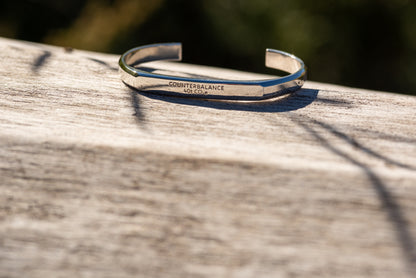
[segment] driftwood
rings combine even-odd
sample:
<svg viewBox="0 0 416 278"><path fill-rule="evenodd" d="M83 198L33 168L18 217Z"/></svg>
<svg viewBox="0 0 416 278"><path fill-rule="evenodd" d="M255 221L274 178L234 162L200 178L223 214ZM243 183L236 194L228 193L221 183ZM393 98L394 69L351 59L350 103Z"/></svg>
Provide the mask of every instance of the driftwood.
<svg viewBox="0 0 416 278"><path fill-rule="evenodd" d="M282 98L255 103L199 100L138 93L128 88L120 81L117 66L118 56L61 48L0 38L0 277L416 277L416 97L307 82L302 90ZM149 67L182 73L229 76L244 78L258 76L248 73L174 63L152 63Z"/></svg>

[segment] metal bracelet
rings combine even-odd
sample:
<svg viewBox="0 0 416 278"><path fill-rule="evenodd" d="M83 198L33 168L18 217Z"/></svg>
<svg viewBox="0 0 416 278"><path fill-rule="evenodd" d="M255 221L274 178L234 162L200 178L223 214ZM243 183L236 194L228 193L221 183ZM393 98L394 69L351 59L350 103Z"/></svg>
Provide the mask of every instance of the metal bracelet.
<svg viewBox="0 0 416 278"><path fill-rule="evenodd" d="M119 61L119 66L122 79L124 83L141 91L153 92L165 94L205 98L230 99L263 99L277 96L292 92L300 88L306 79L306 71L305 66L302 60L291 54L282 51L271 49L266 49L266 67L277 69L289 73L288 75L276 78L261 80L232 80L196 78L181 77L154 73L142 70L138 65L142 63L161 60L180 61L182 58L182 47L181 43L164 43L141 46L129 50L122 55Z"/></svg>

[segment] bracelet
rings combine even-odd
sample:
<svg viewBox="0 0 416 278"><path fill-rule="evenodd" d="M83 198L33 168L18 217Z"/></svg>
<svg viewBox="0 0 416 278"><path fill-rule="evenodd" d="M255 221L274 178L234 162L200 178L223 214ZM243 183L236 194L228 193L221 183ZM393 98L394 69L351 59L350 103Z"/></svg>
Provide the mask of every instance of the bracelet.
<svg viewBox="0 0 416 278"><path fill-rule="evenodd" d="M161 60L180 61L182 58L182 47L181 43L163 43L141 46L129 50L122 55L119 61L119 66L122 80L125 84L138 90L143 91L174 95L204 98L254 100L263 99L277 96L292 92L300 88L306 79L306 71L305 66L302 60L291 54L282 51L271 49L266 49L266 67L277 69L289 73L285 76L271 79L259 80L229 80L205 78L192 78L175 76L153 73L142 70L137 66L142 63Z"/></svg>

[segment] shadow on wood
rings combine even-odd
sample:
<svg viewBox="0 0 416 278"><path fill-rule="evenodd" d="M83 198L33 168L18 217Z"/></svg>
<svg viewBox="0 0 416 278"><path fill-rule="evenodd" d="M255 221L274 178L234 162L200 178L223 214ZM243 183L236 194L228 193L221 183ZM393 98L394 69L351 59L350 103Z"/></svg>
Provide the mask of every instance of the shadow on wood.
<svg viewBox="0 0 416 278"><path fill-rule="evenodd" d="M356 140L332 126L323 122L306 117L292 115L290 118L296 123L303 128L327 149L360 169L367 177L374 190L379 198L383 209L386 211L387 217L396 232L397 240L400 244L407 267L410 275L416 276L416 256L415 239L412 234L408 222L405 218L401 207L382 180L371 167L360 161L349 154L338 148L322 136L317 132L317 126L322 128L341 139L352 147L383 161L388 164L413 171L416 171L415 167L391 159L380 153L376 152L356 141Z"/></svg>
<svg viewBox="0 0 416 278"><path fill-rule="evenodd" d="M317 98L318 90L310 89L302 89L291 94L276 98L260 101L238 101L203 99L185 97L171 96L166 96L162 94L151 93L135 91L132 88L133 102L135 110L139 107L137 98L134 94L140 94L148 98L178 104L203 107L222 110L229 110L253 112L266 113L275 113L292 111L300 109L312 103Z"/></svg>

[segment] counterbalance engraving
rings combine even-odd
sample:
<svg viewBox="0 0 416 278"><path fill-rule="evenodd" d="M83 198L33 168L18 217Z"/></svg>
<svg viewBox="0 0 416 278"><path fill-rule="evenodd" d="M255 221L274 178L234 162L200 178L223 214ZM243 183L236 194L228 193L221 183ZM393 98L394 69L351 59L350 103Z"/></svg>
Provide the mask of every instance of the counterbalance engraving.
<svg viewBox="0 0 416 278"><path fill-rule="evenodd" d="M224 91L224 85L210 84L190 83L186 82L182 82L172 81L173 82L169 82L168 86L170 87L177 88L183 88L183 92L187 94L198 94L202 95L211 94L216 94L220 93Z"/></svg>

